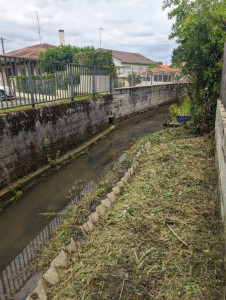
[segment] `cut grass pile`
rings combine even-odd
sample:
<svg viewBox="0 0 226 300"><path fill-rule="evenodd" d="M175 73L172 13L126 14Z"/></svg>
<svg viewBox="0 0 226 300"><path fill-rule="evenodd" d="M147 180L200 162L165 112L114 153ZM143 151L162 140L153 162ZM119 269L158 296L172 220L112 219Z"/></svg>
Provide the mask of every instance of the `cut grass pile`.
<svg viewBox="0 0 226 300"><path fill-rule="evenodd" d="M223 268L223 238L218 204L217 181L214 158L214 142L212 136L196 137L191 135L183 128L175 128L162 131L142 138L127 152L127 163L134 160L134 155L146 141L151 141L151 146L139 159L140 163L135 175L131 178L130 182L124 189L122 195L118 197L114 207L107 212L96 226L94 232L78 243L78 252L72 255L68 268L60 272L61 281L57 286L48 289L49 299L140 299L184 299L208 299L223 300L224 273ZM54 243L60 245L59 231ZM80 217L74 212L74 223Z"/></svg>

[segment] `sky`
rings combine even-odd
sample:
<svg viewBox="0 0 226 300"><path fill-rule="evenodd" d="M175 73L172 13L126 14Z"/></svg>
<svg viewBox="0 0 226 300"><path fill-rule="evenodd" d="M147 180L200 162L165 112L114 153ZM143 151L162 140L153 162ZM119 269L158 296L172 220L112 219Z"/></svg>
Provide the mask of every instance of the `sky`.
<svg viewBox="0 0 226 300"><path fill-rule="evenodd" d="M176 43L168 38L171 31L172 21L167 19L167 11L162 10L162 0L0 0L1 7L0 14L0 37L8 39L23 44L23 45L18 44L4 40L5 52L7 52L40 43L39 42L38 27L37 22L36 13L29 11L38 11L39 17L41 36L41 42L59 46L58 30L62 28L65 32L65 43L77 46L88 46L92 45L96 48L100 48L100 27L104 28L101 32L101 43L102 48L139 53L155 61L162 61L169 64L171 59L172 50L176 47ZM0 54L2 50L0 46Z"/></svg>

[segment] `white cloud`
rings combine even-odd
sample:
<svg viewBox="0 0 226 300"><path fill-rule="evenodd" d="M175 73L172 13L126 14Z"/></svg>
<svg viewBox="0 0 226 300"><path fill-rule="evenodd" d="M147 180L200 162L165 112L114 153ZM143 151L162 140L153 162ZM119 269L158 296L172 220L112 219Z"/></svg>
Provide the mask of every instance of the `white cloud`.
<svg viewBox="0 0 226 300"><path fill-rule="evenodd" d="M0 12L0 35L27 45L31 45L39 43L36 15L29 10L38 10L39 14L42 42L58 45L58 29L65 29L65 35L66 43L79 46L92 45L99 48L99 28L103 26L102 37L102 47L110 49L135 52L140 53L154 60L166 60L166 42L170 33L171 23L167 18L167 13L162 11L162 2L154 0L29 0L0 0L1 9ZM20 48L22 46L5 41L5 50L9 51ZM169 62L172 51L176 44L172 41L168 42L167 60Z"/></svg>

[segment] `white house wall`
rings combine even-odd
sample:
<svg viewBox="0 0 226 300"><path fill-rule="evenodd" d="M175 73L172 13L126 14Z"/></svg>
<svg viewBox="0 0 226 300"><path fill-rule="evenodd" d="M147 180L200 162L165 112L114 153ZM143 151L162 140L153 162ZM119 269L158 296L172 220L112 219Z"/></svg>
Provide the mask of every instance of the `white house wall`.
<svg viewBox="0 0 226 300"><path fill-rule="evenodd" d="M150 65L140 65L136 64L122 63L122 64L119 70L118 71L118 76L124 78L126 78L129 74L136 73L142 70L147 70L149 66Z"/></svg>

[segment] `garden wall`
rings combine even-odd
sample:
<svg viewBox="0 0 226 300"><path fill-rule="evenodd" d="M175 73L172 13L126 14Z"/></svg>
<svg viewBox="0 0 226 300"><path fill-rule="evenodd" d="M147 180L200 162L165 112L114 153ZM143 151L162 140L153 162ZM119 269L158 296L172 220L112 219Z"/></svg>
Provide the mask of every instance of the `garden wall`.
<svg viewBox="0 0 226 300"><path fill-rule="evenodd" d="M216 149L217 165L219 173L219 180L220 192L221 206L222 218L224 222L225 232L225 247L226 245L226 44L225 42L224 59L224 65L222 73L221 92L221 97L220 95L221 100L219 100L217 105L216 120L215 129L216 145Z"/></svg>
<svg viewBox="0 0 226 300"><path fill-rule="evenodd" d="M226 228L226 111L223 105L219 99L217 107L216 122L215 130L216 142L216 152L219 175L220 192L221 204L222 218L224 222Z"/></svg>

